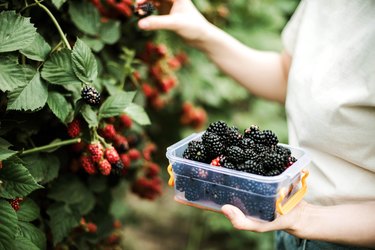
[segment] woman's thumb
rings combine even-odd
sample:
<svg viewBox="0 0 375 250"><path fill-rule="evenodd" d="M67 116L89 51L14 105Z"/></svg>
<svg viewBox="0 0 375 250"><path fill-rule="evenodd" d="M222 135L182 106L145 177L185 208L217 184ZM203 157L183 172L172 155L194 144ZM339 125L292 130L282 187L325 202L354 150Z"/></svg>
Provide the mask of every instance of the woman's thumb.
<svg viewBox="0 0 375 250"><path fill-rule="evenodd" d="M174 18L170 15L162 15L158 16L151 16L141 19L138 23L139 28L146 30L151 30L164 29L173 30L175 27L175 23L173 20Z"/></svg>

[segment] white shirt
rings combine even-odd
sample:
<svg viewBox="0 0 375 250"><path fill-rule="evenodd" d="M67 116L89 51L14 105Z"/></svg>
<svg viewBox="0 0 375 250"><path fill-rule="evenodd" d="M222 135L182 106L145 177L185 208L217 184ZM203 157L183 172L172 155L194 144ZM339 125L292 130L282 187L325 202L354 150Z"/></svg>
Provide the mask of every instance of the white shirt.
<svg viewBox="0 0 375 250"><path fill-rule="evenodd" d="M286 105L288 121L289 144L304 148L311 156L313 162L309 165L308 190L306 200L315 204L328 205L347 203L370 200L375 200L375 0L303 0L282 33L282 37L285 48L292 57L292 64L289 74Z"/></svg>

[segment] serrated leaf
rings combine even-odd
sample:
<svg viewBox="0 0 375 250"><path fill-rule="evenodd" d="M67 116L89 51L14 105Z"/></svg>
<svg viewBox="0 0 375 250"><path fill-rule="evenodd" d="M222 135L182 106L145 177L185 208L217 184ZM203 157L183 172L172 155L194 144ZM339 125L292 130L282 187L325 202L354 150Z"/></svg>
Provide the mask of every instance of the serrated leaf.
<svg viewBox="0 0 375 250"><path fill-rule="evenodd" d="M9 143L9 142L4 139L0 137L0 161L2 161L9 158L17 153L17 151L10 150L9 147L13 145Z"/></svg>
<svg viewBox="0 0 375 250"><path fill-rule="evenodd" d="M120 22L118 21L109 20L108 22L102 23L101 22L100 31L100 38L104 43L109 44L113 44L117 42L120 39L121 35L121 29Z"/></svg>
<svg viewBox="0 0 375 250"><path fill-rule="evenodd" d="M28 198L27 198L22 201L20 208L17 212L17 216L19 221L31 222L32 221L38 218L39 216L40 211L38 206L32 199Z"/></svg>
<svg viewBox="0 0 375 250"><path fill-rule="evenodd" d="M36 29L33 24L30 23L30 18L26 18L18 14L14 11L4 11L0 13L0 52L8 52L23 49L27 47L32 43L35 38L36 34Z"/></svg>
<svg viewBox="0 0 375 250"><path fill-rule="evenodd" d="M57 9L61 9L59 8L68 0L52 0L52 2L55 6Z"/></svg>
<svg viewBox="0 0 375 250"><path fill-rule="evenodd" d="M61 49L63 50L53 53L51 56L45 63L42 70L41 74L42 78L52 84L64 85L73 84L81 84L81 82L76 76L73 70L72 62L71 57L71 51L67 49Z"/></svg>
<svg viewBox="0 0 375 250"><path fill-rule="evenodd" d="M37 189L44 188L37 183L26 167L24 167L21 163L13 161L7 161L3 166L0 172L0 178L3 182L3 189L0 195L1 197L9 199L13 199L19 197L25 197L33 191Z"/></svg>
<svg viewBox="0 0 375 250"><path fill-rule="evenodd" d="M101 106L99 110L98 117L99 115L99 120L103 118L117 116L124 112L125 108L127 108L131 103L135 96L135 92L120 92L116 94L107 98L106 100Z"/></svg>
<svg viewBox="0 0 375 250"><path fill-rule="evenodd" d="M40 250L36 245L32 243L32 241L20 235L18 235L15 240L13 244L13 246L12 250Z"/></svg>
<svg viewBox="0 0 375 250"><path fill-rule="evenodd" d="M17 228L17 216L15 211L7 201L3 200L0 199L0 249L10 249L11 247L11 243L15 237Z"/></svg>
<svg viewBox="0 0 375 250"><path fill-rule="evenodd" d="M33 42L27 47L19 51L23 54L30 59L38 61L44 61L50 52L51 51L51 47L50 46L39 33L36 33L36 36Z"/></svg>
<svg viewBox="0 0 375 250"><path fill-rule="evenodd" d="M76 26L79 29L83 32L90 35L94 35L98 34L99 29L100 25L100 15L98 11L94 6L94 5L88 2L84 1L70 1L69 4L69 13L73 22Z"/></svg>
<svg viewBox="0 0 375 250"><path fill-rule="evenodd" d="M59 118L61 122L66 123L68 117L70 112L72 109L72 105L67 101L63 95L58 92L54 91L50 91L48 95L47 103L51 111Z"/></svg>
<svg viewBox="0 0 375 250"><path fill-rule="evenodd" d="M18 87L23 86L25 86L28 82L24 71L21 65L18 64L17 57L13 55L0 55L0 90L4 92L7 91L12 91Z"/></svg>
<svg viewBox="0 0 375 250"><path fill-rule="evenodd" d="M139 105L132 103L127 107L125 108L124 112L129 115L132 119L133 120L141 125L147 125L151 124L149 117L143 107Z"/></svg>
<svg viewBox="0 0 375 250"><path fill-rule="evenodd" d="M49 182L53 180L58 176L58 172L60 167L60 163L58 158L55 156L51 154L34 154L30 155L27 155L22 157L23 163L24 161L25 166L33 177L36 182L44 184Z"/></svg>
<svg viewBox="0 0 375 250"><path fill-rule="evenodd" d="M74 227L78 226L81 216L76 210L74 210L68 206L61 203L56 203L48 208L47 212L50 218L50 223L49 223L52 232L54 245L62 241L69 233Z"/></svg>
<svg viewBox="0 0 375 250"><path fill-rule="evenodd" d="M88 45L93 51L98 52L102 50L104 46L104 43L100 40L96 38L86 37L81 37L82 41Z"/></svg>
<svg viewBox="0 0 375 250"><path fill-rule="evenodd" d="M90 128L94 127L98 127L99 122L98 117L96 113L91 107L90 105L84 104L81 108L81 113L85 120L88 124Z"/></svg>
<svg viewBox="0 0 375 250"><path fill-rule="evenodd" d="M45 235L40 229L36 227L32 224L27 222L19 221L18 224L19 231L18 236L17 238L21 236L23 238L27 239L39 249L43 250L46 249L46 239Z"/></svg>
<svg viewBox="0 0 375 250"><path fill-rule="evenodd" d="M44 83L40 77L40 73L38 71L29 83L25 86L8 93L8 105L7 110L16 110L33 111L42 108L45 104L47 100L48 96L48 89L46 83Z"/></svg>
<svg viewBox="0 0 375 250"><path fill-rule="evenodd" d="M96 79L98 72L98 68L96 60L90 49L83 41L78 38L73 48L72 53L73 70L77 77L82 81L87 83L88 82L92 82Z"/></svg>
<svg viewBox="0 0 375 250"><path fill-rule="evenodd" d="M76 204L82 202L85 198L85 196L92 194L87 188L76 176L67 175L62 176L54 182L49 192L48 197L54 200L64 202L68 204Z"/></svg>

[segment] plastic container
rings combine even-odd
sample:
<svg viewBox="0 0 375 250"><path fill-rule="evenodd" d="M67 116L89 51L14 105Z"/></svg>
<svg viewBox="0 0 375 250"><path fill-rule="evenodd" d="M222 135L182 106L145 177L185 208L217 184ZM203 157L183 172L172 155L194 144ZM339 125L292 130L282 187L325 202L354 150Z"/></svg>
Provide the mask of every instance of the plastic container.
<svg viewBox="0 0 375 250"><path fill-rule="evenodd" d="M167 148L166 155L169 161L168 171L170 175L169 185L174 186L175 192L175 200L184 204L204 209L220 212L221 208L224 204L231 204L239 208L245 215L259 220L270 221L274 220L278 214L285 214L289 211L302 199L305 194L307 189L306 180L308 173L306 168L310 161L306 152L301 149L282 144L279 144L290 149L293 155L297 160L294 164L278 176L262 176L215 166L204 163L189 160L182 157L184 151L187 147L189 142L193 140L200 140L201 135L205 132L195 133Z"/></svg>

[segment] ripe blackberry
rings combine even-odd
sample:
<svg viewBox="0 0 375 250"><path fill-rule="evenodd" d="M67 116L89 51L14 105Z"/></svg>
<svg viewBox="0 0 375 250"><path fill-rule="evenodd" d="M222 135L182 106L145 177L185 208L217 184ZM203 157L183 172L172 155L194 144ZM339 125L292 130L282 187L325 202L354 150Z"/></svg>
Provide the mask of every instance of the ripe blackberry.
<svg viewBox="0 0 375 250"><path fill-rule="evenodd" d="M218 135L222 137L226 137L228 129L228 125L223 121L217 121L210 124L209 125L207 129L207 132L210 132Z"/></svg>
<svg viewBox="0 0 375 250"><path fill-rule="evenodd" d="M243 149L245 150L246 149L254 149L255 147L255 143L253 139L249 138L243 138L241 141L241 142L239 146Z"/></svg>
<svg viewBox="0 0 375 250"><path fill-rule="evenodd" d="M295 157L291 156L290 155L289 160L287 166L288 167L289 167L294 164L297 160Z"/></svg>
<svg viewBox="0 0 375 250"><path fill-rule="evenodd" d="M246 167L246 168L245 172L251 173L264 176L266 175L266 172L263 166L263 164L254 160L248 160L244 162L244 164Z"/></svg>
<svg viewBox="0 0 375 250"><path fill-rule="evenodd" d="M83 87L81 91L81 96L84 101L88 104L92 106L98 105L100 102L100 93L92 86L87 85Z"/></svg>
<svg viewBox="0 0 375 250"><path fill-rule="evenodd" d="M277 145L275 148L275 152L277 152L277 153L286 157L290 157L291 155L291 151L290 149L285 147L281 145Z"/></svg>
<svg viewBox="0 0 375 250"><path fill-rule="evenodd" d="M276 169L272 169L266 172L266 176L276 176L281 174L282 172L282 170L275 168Z"/></svg>
<svg viewBox="0 0 375 250"><path fill-rule="evenodd" d="M139 4L134 7L134 14L139 17L146 17L150 15L154 12L155 9L153 4L150 2L144 2L146 3Z"/></svg>
<svg viewBox="0 0 375 250"><path fill-rule="evenodd" d="M264 144L265 140L265 136L262 131L256 130L254 130L254 131L250 133L250 138L253 139L256 144Z"/></svg>
<svg viewBox="0 0 375 250"><path fill-rule="evenodd" d="M184 192L186 188L188 185L189 178L188 178L184 176L177 175L176 174L174 183L176 190L177 190L181 192Z"/></svg>
<svg viewBox="0 0 375 250"><path fill-rule="evenodd" d="M244 132L244 138L249 138L253 137L251 135L256 132L259 131L259 127L256 125L251 125L250 127L245 129Z"/></svg>
<svg viewBox="0 0 375 250"><path fill-rule="evenodd" d="M112 173L116 175L120 175L122 174L124 169L125 169L124 164L122 160L118 160L117 162L111 164L112 172Z"/></svg>
<svg viewBox="0 0 375 250"><path fill-rule="evenodd" d="M210 158L213 158L223 154L225 147L224 143L222 143L222 141L221 137L214 133L210 132L205 132L202 136L202 142L207 151Z"/></svg>
<svg viewBox="0 0 375 250"><path fill-rule="evenodd" d="M251 149L245 149L244 152L244 159L247 160L252 160L256 161L258 160L260 155L255 151Z"/></svg>
<svg viewBox="0 0 375 250"><path fill-rule="evenodd" d="M226 155L229 161L233 162L234 163L240 163L244 161L244 150L237 146L229 146L226 151Z"/></svg>
<svg viewBox="0 0 375 250"><path fill-rule="evenodd" d="M289 158L290 157L281 155L275 152L271 152L267 155L266 155L263 162L264 166L268 171L272 169L279 169L280 171L284 171L286 168L289 161Z"/></svg>
<svg viewBox="0 0 375 250"><path fill-rule="evenodd" d="M243 136L235 126L233 126L228 128L226 137L227 143L226 141L227 145L228 146L234 145L239 146L241 144Z"/></svg>
<svg viewBox="0 0 375 250"><path fill-rule="evenodd" d="M185 150L182 157L190 160L197 161L201 162L208 163L208 159L206 150L202 142L200 141L193 141L189 142L188 146Z"/></svg>
<svg viewBox="0 0 375 250"><path fill-rule="evenodd" d="M263 130L263 133L262 131L264 138L264 144L268 145L269 146L275 146L277 145L279 141L276 135L270 130Z"/></svg>
<svg viewBox="0 0 375 250"><path fill-rule="evenodd" d="M213 201L215 203L221 205L228 203L227 201L228 194L227 196L228 192L227 188L223 187L213 184L212 184L207 188L207 192L209 196L209 199Z"/></svg>

